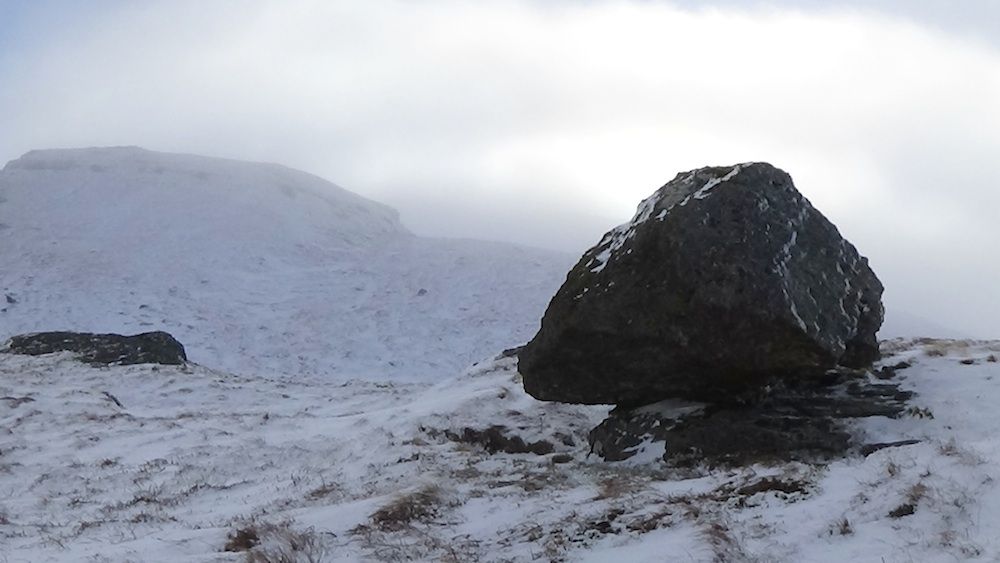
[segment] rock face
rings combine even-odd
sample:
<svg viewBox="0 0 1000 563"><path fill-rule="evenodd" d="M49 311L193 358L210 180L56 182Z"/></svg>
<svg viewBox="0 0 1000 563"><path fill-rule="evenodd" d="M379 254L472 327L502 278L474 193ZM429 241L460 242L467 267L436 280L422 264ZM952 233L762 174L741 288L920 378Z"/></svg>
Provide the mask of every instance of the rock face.
<svg viewBox="0 0 1000 563"><path fill-rule="evenodd" d="M856 249L840 235L837 229L798 192L788 174L764 162L706 168L682 173L641 203L633 220L608 232L598 244L583 255L549 305L537 336L520 351L519 365L526 391L538 399L589 404L643 405L669 397L718 402L776 378L801 378L820 374L836 366L863 367L879 357L875 335L883 320L882 285Z"/></svg>
<svg viewBox="0 0 1000 563"><path fill-rule="evenodd" d="M180 365L188 360L183 345L167 333L158 331L129 336L114 334L99 334L68 332L46 332L14 336L3 351L14 354L37 355L66 351L75 353L80 361L101 365L124 365L150 363L172 365Z"/></svg>

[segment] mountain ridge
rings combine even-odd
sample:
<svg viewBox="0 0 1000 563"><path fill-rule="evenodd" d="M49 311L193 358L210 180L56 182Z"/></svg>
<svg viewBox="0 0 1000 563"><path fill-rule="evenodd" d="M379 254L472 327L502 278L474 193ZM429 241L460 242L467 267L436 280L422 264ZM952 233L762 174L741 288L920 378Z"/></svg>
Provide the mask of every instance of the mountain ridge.
<svg viewBox="0 0 1000 563"><path fill-rule="evenodd" d="M188 346L193 360L239 372L366 377L429 377L441 372L450 374L493 352L528 340L546 303L573 259L561 253L482 241L430 239L415 236L402 225L395 210L312 175L279 165L148 151L134 147L34 150L6 165L0 175L0 255L0 290L14 299L0 313L0 339L22 332L61 330L105 332L169 331Z"/></svg>

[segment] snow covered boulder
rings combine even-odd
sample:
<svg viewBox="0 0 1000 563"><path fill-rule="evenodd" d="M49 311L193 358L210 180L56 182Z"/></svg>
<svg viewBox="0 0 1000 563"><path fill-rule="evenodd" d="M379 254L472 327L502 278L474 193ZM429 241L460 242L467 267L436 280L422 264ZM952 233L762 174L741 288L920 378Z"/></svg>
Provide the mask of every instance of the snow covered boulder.
<svg viewBox="0 0 1000 563"><path fill-rule="evenodd" d="M100 334L69 332L45 332L14 336L2 351L7 353L29 355L40 355L58 352L73 352L80 361L101 365L161 364L168 365L179 365L188 361L183 345L166 332L158 331L129 336L114 334Z"/></svg>
<svg viewBox="0 0 1000 563"><path fill-rule="evenodd" d="M536 337L519 353L519 367L526 391L538 399L589 404L643 405L671 397L722 403L777 378L800 378L820 375L834 366L864 367L879 357L875 334L883 321L882 286L865 259L795 188L789 174L763 162L731 166L703 168L681 174L642 202L633 220L612 230L576 264L548 307Z"/></svg>

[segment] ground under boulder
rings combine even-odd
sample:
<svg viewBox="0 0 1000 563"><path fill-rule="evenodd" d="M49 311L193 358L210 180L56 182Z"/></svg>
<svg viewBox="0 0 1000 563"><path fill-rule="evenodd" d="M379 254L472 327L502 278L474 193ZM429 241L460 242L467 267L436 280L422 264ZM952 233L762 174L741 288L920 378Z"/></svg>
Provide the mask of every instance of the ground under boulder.
<svg viewBox="0 0 1000 563"><path fill-rule="evenodd" d="M183 345L167 332L158 331L129 336L114 334L100 334L69 332L43 332L14 336L1 351L6 353L30 355L40 355L58 352L73 352L80 361L98 365L162 364L169 365L179 365L188 361Z"/></svg>
<svg viewBox="0 0 1000 563"><path fill-rule="evenodd" d="M796 190L788 174L764 162L706 168L680 174L642 203L633 219L606 234L599 244L585 253L550 303L536 337L519 352L519 368L527 392L538 399L576 403L636 406L674 397L721 404L775 379L819 378L835 366L866 367L879 357L876 333L883 320L882 285L854 246Z"/></svg>

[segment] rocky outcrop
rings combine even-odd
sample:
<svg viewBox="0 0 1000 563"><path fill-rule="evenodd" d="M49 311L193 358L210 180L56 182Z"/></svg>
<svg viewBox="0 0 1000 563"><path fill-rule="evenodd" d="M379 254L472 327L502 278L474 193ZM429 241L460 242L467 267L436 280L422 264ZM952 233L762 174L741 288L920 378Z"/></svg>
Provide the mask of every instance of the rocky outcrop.
<svg viewBox="0 0 1000 563"><path fill-rule="evenodd" d="M706 168L680 174L639 205L635 218L607 233L599 244L585 253L550 303L538 334L519 353L519 369L528 393L542 400L595 404L642 405L672 397L721 403L775 379L817 378L835 366L865 367L878 357L876 333L883 319L882 285L852 244L796 190L788 174L764 162Z"/></svg>
<svg viewBox="0 0 1000 563"><path fill-rule="evenodd" d="M124 365L149 363L154 364L177 365L185 363L187 359L183 345L166 332L158 331L129 336L114 334L99 334L68 332L45 332L14 336L2 351L14 354L39 355L57 352L73 352L81 362L99 365Z"/></svg>
<svg viewBox="0 0 1000 563"><path fill-rule="evenodd" d="M741 401L724 404L687 405L666 401L636 408L617 408L587 436L592 452L606 461L623 461L651 450L673 465L721 464L725 465L794 460L807 461L836 457L855 449L866 455L883 444L857 444L849 432L849 419L877 416L895 417L903 413L912 394L891 383L871 383L864 371L839 369L828 374L821 380L802 385L777 381L754 395L741 397Z"/></svg>

